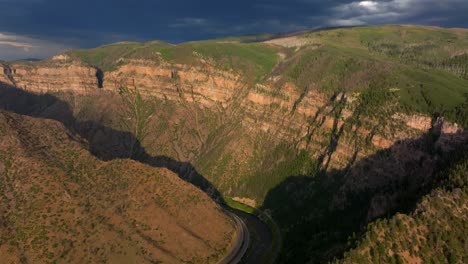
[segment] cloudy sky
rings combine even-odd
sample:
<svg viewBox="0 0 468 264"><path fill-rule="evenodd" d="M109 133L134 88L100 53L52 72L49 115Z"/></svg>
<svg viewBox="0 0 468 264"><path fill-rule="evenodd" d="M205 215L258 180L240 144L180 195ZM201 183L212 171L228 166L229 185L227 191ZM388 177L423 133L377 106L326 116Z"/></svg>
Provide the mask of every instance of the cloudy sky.
<svg viewBox="0 0 468 264"><path fill-rule="evenodd" d="M144 41L158 39L174 43L191 40L197 40L230 35L287 32L319 27L405 23L431 25L447 27L468 27L468 0L377 0L373 1L327 0L197 0L0 0L0 59L7 60L23 58L40 58L47 57L68 48L87 48L118 41Z"/></svg>

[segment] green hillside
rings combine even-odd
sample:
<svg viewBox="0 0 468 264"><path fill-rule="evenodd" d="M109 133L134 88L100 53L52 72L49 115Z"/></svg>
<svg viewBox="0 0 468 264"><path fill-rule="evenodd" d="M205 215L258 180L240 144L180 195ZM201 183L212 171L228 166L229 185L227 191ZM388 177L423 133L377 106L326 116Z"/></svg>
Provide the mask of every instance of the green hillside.
<svg viewBox="0 0 468 264"><path fill-rule="evenodd" d="M67 54L72 56L73 58L77 58L92 66L98 67L105 71L113 70L124 63L123 59L128 58L141 59L155 57L155 52L166 47L170 46L170 44L158 41L153 41L145 43L131 42L122 42L101 46L93 49L68 51Z"/></svg>
<svg viewBox="0 0 468 264"><path fill-rule="evenodd" d="M133 59L137 59L159 63L164 61L175 64L200 65L200 59L208 60L220 69L236 71L249 81L261 82L272 76L280 75L302 88L308 86L317 87L326 93L331 94L341 91L358 92L376 86L394 91L400 97L400 107L407 112L418 112L428 114L441 113L448 118L461 124L468 125L466 105L468 98L468 70L467 65L468 31L414 26L382 26L378 27L362 27L324 30L301 34L294 37L308 40L308 44L295 48L290 48L264 44L258 40L273 38L272 34L185 43L174 45L158 41L144 43L124 42L102 46L94 49L70 51L68 54L104 71L111 71Z"/></svg>
<svg viewBox="0 0 468 264"><path fill-rule="evenodd" d="M457 122L467 125L466 103L468 99L467 57L468 43L468 31L452 30L412 26L383 26L379 27L362 27L328 30L309 33L301 36L310 40L313 45L302 47L294 56L293 62L288 64L286 72L290 79L300 86L314 85L325 91L334 92L344 90L350 91L367 89L374 84L397 92L400 98L400 104L403 109L409 112L417 112L431 114L438 112Z"/></svg>
<svg viewBox="0 0 468 264"><path fill-rule="evenodd" d="M191 65L195 65L199 64L199 59L202 58L214 61L215 65L221 69L226 70L234 70L249 77L256 78L260 78L267 75L273 68L276 64L278 59L275 49L267 47L261 44L233 43L226 42L208 41L184 43L177 45L173 45L157 41L142 43L125 42L108 45L89 50L84 50L70 51L68 54L83 61L88 64L100 68L105 71L115 70L127 60L132 59L143 59L159 63L163 60L172 63L177 63Z"/></svg>

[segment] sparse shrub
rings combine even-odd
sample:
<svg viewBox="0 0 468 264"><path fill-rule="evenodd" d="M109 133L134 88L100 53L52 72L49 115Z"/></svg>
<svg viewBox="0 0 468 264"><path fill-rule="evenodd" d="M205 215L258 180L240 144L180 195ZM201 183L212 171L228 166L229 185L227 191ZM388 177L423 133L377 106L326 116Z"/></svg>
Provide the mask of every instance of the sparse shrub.
<svg viewBox="0 0 468 264"><path fill-rule="evenodd" d="M142 96L137 88L132 89L130 88L123 87L118 90L124 104L121 115L122 125L132 134L130 139L129 150L129 157L136 158L142 153L142 145L150 133L149 124L150 120L153 115L155 110L155 106L152 100Z"/></svg>

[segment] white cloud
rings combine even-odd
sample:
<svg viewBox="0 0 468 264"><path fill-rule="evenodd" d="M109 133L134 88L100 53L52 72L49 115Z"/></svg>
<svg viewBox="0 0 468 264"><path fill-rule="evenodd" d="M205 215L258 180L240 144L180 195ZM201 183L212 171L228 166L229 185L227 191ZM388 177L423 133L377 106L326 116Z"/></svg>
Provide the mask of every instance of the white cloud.
<svg viewBox="0 0 468 264"><path fill-rule="evenodd" d="M51 56L71 47L56 43L39 39L8 33L2 32L4 33L0 33L0 60L10 60L30 58L43 58Z"/></svg>
<svg viewBox="0 0 468 264"><path fill-rule="evenodd" d="M430 17L430 13L437 11L439 14L443 12L448 13L458 11L457 7L468 7L466 0L384 0L377 1L356 1L336 6L333 10L332 19L328 20L330 25L347 26L352 25L373 24L396 23L401 23L404 21L409 21L413 18L423 15Z"/></svg>
<svg viewBox="0 0 468 264"><path fill-rule="evenodd" d="M23 43L19 42L7 41L1 41L0 39L0 45L3 45L15 47L21 47L25 49L26 51L33 47L31 44Z"/></svg>
<svg viewBox="0 0 468 264"><path fill-rule="evenodd" d="M378 11L378 3L373 1L362 1L358 3L359 6L369 10L372 11Z"/></svg>
<svg viewBox="0 0 468 264"><path fill-rule="evenodd" d="M0 34L0 45L8 46L18 48L22 48L26 51L29 51L29 49L35 47L30 43L24 42L24 38L23 40L18 40L18 37L13 35L9 35L1 33Z"/></svg>

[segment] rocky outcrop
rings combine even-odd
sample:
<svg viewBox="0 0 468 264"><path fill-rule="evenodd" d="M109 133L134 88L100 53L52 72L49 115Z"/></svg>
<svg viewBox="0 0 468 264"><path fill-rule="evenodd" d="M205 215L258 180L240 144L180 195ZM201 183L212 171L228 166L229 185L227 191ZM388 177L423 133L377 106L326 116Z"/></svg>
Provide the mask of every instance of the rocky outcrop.
<svg viewBox="0 0 468 264"><path fill-rule="evenodd" d="M114 71L105 74L103 85L105 89L117 91L120 87L134 87L139 89L142 93L160 98L167 98L173 100L178 100L182 99L191 102L197 102L210 107L214 102L225 104L233 98L245 85L242 81L240 76L231 72L219 70L206 64L204 67L199 67L176 64L174 65L165 64L161 65L154 65L150 62L142 61L132 61Z"/></svg>
<svg viewBox="0 0 468 264"><path fill-rule="evenodd" d="M295 48L313 44L319 46L320 42L311 38L300 37L296 36L292 36L290 37L278 38L266 41L265 42L265 43L277 45L286 47L291 48Z"/></svg>
<svg viewBox="0 0 468 264"><path fill-rule="evenodd" d="M397 114L392 117L395 119L399 119L403 121L408 127L421 131L426 131L430 129L432 124L432 118L428 116L418 115L412 115L410 116L401 114Z"/></svg>
<svg viewBox="0 0 468 264"><path fill-rule="evenodd" d="M2 81L6 83L9 83L13 85L16 85L13 75L16 71L17 70L12 69L9 65L3 64L1 64L2 68L2 71L3 75L0 75L0 81Z"/></svg>
<svg viewBox="0 0 468 264"><path fill-rule="evenodd" d="M49 91L69 91L83 93L90 89L98 89L98 80L96 76L98 70L95 68L84 66L79 63L73 62L67 62L53 63L41 62L42 64L37 64L18 63L7 66L3 64L2 69L3 74L0 77L0 81L5 83L11 85L33 92L41 93Z"/></svg>
<svg viewBox="0 0 468 264"><path fill-rule="evenodd" d="M156 65L151 62L142 60L133 60L113 71L104 73L99 69L87 66L75 61L70 61L70 58L63 55L57 55L49 61L36 64L21 64L3 65L0 77L0 81L6 84L18 87L28 91L39 93L50 91L70 91L82 93L90 90L102 88L106 90L117 91L122 87L138 88L141 93L161 98L166 98L172 100L183 100L200 103L206 106L210 106L214 103L220 103L224 105L235 97L246 85L238 74L228 71L219 70L207 64L197 67L178 64L168 64Z"/></svg>

